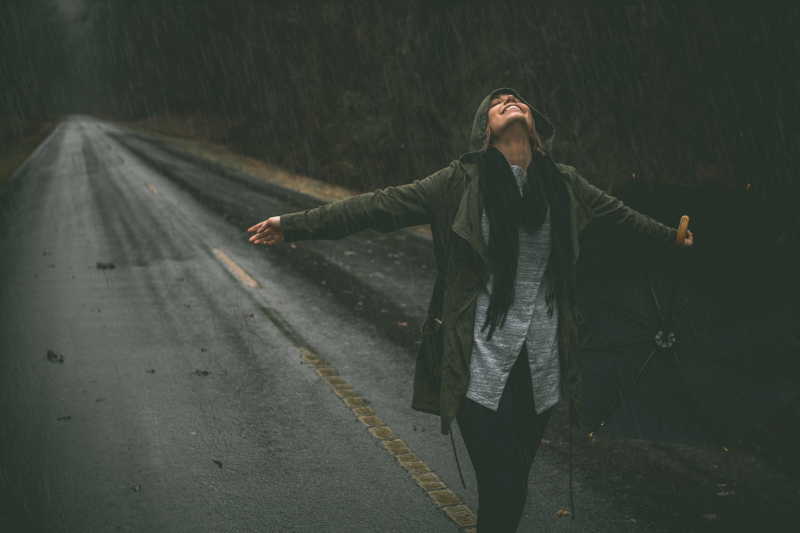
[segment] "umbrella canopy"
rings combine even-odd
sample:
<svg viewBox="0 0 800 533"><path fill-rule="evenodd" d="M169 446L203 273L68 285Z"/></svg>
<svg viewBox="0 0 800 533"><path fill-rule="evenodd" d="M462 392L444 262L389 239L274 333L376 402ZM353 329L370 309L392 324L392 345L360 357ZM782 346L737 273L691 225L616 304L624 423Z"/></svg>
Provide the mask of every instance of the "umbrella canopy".
<svg viewBox="0 0 800 533"><path fill-rule="evenodd" d="M662 263L653 262L646 246L632 239L612 239L613 232L599 221L584 232L578 270L578 311L585 320L581 325L584 396L583 421L596 434L723 447L738 441L745 432L800 394L800 278L798 250L781 226L782 217L750 191L665 185L632 180L613 194L635 210L675 228L682 215L689 215L695 244L687 256Z"/></svg>

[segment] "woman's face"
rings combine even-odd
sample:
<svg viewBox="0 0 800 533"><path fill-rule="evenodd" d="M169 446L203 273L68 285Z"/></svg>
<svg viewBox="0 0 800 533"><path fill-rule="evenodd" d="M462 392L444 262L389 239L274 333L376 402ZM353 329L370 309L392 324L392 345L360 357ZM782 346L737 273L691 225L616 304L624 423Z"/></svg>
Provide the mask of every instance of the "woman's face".
<svg viewBox="0 0 800 533"><path fill-rule="evenodd" d="M490 102L488 113L488 122L492 137L495 138L505 135L518 128L525 136L529 136L533 129L534 123L529 107L511 94L501 94L494 97Z"/></svg>

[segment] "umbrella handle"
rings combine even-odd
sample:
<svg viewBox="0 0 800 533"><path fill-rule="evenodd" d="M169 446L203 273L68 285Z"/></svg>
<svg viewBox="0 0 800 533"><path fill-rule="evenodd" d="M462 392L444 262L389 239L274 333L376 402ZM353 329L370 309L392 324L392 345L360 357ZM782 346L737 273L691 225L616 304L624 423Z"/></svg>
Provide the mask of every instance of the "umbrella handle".
<svg viewBox="0 0 800 533"><path fill-rule="evenodd" d="M689 221L689 216L685 215L681 217L680 223L678 228L678 232L676 242L676 247L682 247L685 239Z"/></svg>

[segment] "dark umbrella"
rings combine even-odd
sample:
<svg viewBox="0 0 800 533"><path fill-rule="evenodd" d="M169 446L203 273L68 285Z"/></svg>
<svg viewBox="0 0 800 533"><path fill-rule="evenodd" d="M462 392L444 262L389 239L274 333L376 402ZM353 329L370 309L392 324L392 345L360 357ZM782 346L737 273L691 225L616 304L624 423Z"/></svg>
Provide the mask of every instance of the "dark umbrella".
<svg viewBox="0 0 800 533"><path fill-rule="evenodd" d="M613 193L628 206L674 228L683 214L688 216L695 243L686 257L654 262L646 244L610 238L612 232L599 221L584 230L578 267L578 311L585 320L581 325L584 424L597 434L692 444L730 446L748 430L800 394L800 284L797 249L780 227L783 214L770 209L764 200L749 191L663 185L634 180Z"/></svg>

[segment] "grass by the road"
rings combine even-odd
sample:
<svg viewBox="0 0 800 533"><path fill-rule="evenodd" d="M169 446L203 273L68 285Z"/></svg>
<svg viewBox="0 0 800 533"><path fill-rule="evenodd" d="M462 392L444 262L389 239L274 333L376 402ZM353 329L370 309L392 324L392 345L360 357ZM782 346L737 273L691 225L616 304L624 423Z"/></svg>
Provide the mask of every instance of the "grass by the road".
<svg viewBox="0 0 800 533"><path fill-rule="evenodd" d="M50 134L63 118L59 116L47 121L26 120L12 119L0 116L0 187L2 187L16 170Z"/></svg>
<svg viewBox="0 0 800 533"><path fill-rule="evenodd" d="M307 176L292 173L258 159L237 153L224 143L224 134L214 133L227 131L233 126L227 122L217 124L213 118L201 117L157 117L125 122L107 119L116 124L157 138L163 141L170 143L201 157L238 170L273 183L289 188L328 202L333 202L361 194L360 192L320 181ZM414 226L409 229L430 237L430 226Z"/></svg>

